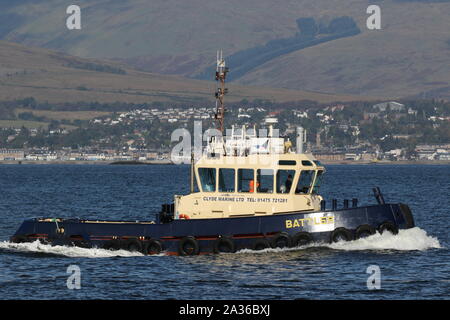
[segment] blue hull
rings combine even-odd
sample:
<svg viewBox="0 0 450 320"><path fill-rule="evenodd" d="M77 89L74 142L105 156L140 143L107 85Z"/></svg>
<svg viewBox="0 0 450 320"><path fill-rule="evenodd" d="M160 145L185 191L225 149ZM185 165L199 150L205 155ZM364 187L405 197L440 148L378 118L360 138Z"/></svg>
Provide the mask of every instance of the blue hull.
<svg viewBox="0 0 450 320"><path fill-rule="evenodd" d="M295 212L264 216L209 219L175 220L167 223L114 221L100 221L73 219L52 219L36 218L25 220L10 240L17 243L39 240L52 245L72 245L89 248L94 247L116 250L122 249L150 254L163 252L167 254L186 255L226 252L233 252L243 249L259 250L270 247L293 247L307 244L311 242L332 242L342 240L352 240L367 236L377 231L382 232L387 230L395 234L400 229L414 228L414 221L409 207L404 204L379 204L379 205L315 212Z"/></svg>

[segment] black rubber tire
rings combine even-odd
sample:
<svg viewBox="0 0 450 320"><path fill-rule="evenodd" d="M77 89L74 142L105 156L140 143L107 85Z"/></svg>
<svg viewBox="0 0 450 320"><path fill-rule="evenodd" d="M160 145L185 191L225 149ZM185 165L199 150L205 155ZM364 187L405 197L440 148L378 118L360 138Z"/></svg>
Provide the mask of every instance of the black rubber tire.
<svg viewBox="0 0 450 320"><path fill-rule="evenodd" d="M188 236L183 238L179 241L178 250L179 254L183 256L189 256L198 255L199 253L199 246L198 242L195 238L191 236Z"/></svg>
<svg viewBox="0 0 450 320"><path fill-rule="evenodd" d="M52 240L48 238L41 238L37 239L40 243L44 245L48 245L51 244Z"/></svg>
<svg viewBox="0 0 450 320"><path fill-rule="evenodd" d="M252 249L256 251L264 250L265 249L270 248L270 244L268 240L264 238L262 239L257 239L253 245Z"/></svg>
<svg viewBox="0 0 450 320"><path fill-rule="evenodd" d="M358 227L355 232L355 238L358 239L364 238L372 235L376 232L375 228L367 224L366 224Z"/></svg>
<svg viewBox="0 0 450 320"><path fill-rule="evenodd" d="M273 248L287 248L291 247L291 245L292 241L290 236L285 232L280 232L274 236L271 242L272 249Z"/></svg>
<svg viewBox="0 0 450 320"><path fill-rule="evenodd" d="M162 251L163 250L161 242L157 240L149 240L145 245L145 254L150 255L156 254L160 254Z"/></svg>
<svg viewBox="0 0 450 320"><path fill-rule="evenodd" d="M223 236L221 236L215 241L214 246L214 252L217 253L234 253L235 251L236 250L234 241L231 238Z"/></svg>
<svg viewBox="0 0 450 320"><path fill-rule="evenodd" d="M342 227L334 230L331 234L330 238L330 242L333 243L340 241L340 240L349 241L353 240L353 234L347 229Z"/></svg>
<svg viewBox="0 0 450 320"><path fill-rule="evenodd" d="M143 246L142 242L136 239L130 239L125 241L124 240L122 247L125 250L132 252L143 252Z"/></svg>
<svg viewBox="0 0 450 320"><path fill-rule="evenodd" d="M307 245L313 241L312 235L310 233L306 232L299 232L295 234L292 239L292 246L295 247L303 246Z"/></svg>
<svg viewBox="0 0 450 320"><path fill-rule="evenodd" d="M121 249L121 244L120 240L116 239L112 240L109 240L105 242L102 248L106 250L109 250L116 251Z"/></svg>
<svg viewBox="0 0 450 320"><path fill-rule="evenodd" d="M73 246L83 248L90 248L90 245L86 242L82 240L76 240L71 242Z"/></svg>
<svg viewBox="0 0 450 320"><path fill-rule="evenodd" d="M394 235L398 234L398 229L392 222L388 221L387 221L383 223L378 227L378 230L381 235L382 234L386 231L388 231L392 233Z"/></svg>
<svg viewBox="0 0 450 320"><path fill-rule="evenodd" d="M23 243L30 242L30 241L27 236L22 235L18 235L20 236L15 236L11 238L11 242L14 243Z"/></svg>

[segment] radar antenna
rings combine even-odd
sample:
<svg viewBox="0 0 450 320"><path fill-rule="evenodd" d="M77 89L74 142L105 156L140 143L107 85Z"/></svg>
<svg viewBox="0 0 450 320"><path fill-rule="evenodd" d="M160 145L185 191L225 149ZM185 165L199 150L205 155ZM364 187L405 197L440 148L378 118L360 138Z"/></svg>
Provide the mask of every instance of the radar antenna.
<svg viewBox="0 0 450 320"><path fill-rule="evenodd" d="M224 97L228 90L225 86L225 82L226 76L229 70L225 65L225 61L223 57L223 53L221 49L220 51L217 51L217 63L215 79L216 79L216 90L215 94L216 102L216 111L215 115L216 127L223 135L224 131L224 116L225 110L224 101Z"/></svg>

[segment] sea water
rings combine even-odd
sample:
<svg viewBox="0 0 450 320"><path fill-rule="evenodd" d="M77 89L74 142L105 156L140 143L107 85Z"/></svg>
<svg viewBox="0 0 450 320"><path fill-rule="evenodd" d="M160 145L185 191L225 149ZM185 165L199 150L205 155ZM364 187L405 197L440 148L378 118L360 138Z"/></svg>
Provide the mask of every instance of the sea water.
<svg viewBox="0 0 450 320"><path fill-rule="evenodd" d="M150 220L154 218L162 203L169 203L175 194L187 194L189 185L189 166L119 166L97 165L0 165L0 299L450 299L450 239L448 234L450 217L450 166L438 165L329 165L320 193L331 203L331 199L337 198L341 206L343 199L359 198L359 205L376 204L371 187L380 186L387 202L403 202L409 205L414 215L416 227L408 230L401 230L397 236L387 233L349 242L317 243L298 248L280 249L268 249L260 251L242 250L237 253L188 257L178 257L161 255L147 256L122 250L116 251L45 245L38 242L17 244L7 241L24 219L32 217L74 217L96 219ZM80 289L69 289L67 283L70 273L67 268L74 265L80 268ZM368 288L371 266L378 266L380 279L379 288Z"/></svg>

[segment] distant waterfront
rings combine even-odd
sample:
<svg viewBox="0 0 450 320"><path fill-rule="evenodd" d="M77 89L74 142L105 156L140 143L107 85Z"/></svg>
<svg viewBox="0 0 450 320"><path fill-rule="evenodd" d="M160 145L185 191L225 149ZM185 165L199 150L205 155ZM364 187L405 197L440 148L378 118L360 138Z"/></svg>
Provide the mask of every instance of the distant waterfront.
<svg viewBox="0 0 450 320"><path fill-rule="evenodd" d="M321 163L328 165L337 165L341 164L344 165L450 165L450 161L436 160L400 160L396 161L382 160L376 162L370 161L365 161L343 160L321 160Z"/></svg>
<svg viewBox="0 0 450 320"><path fill-rule="evenodd" d="M21 161L13 160L8 160L0 161L0 164L7 165L116 165L174 165L169 159L163 159L163 160L127 161L117 161L95 160L25 160ZM434 160L401 160L397 161L381 160L376 162L372 161L358 160L320 160L325 165L450 165L450 161Z"/></svg>
<svg viewBox="0 0 450 320"><path fill-rule="evenodd" d="M93 160L66 160L68 161L60 160L25 160L21 161L13 160L15 161L9 160L1 161L0 160L0 164L12 165L16 164L21 165L53 165L51 164L58 165L105 165L120 164L127 165L125 164L134 165L170 165L173 163L169 160L156 160L134 161L133 160L127 161L115 161Z"/></svg>

